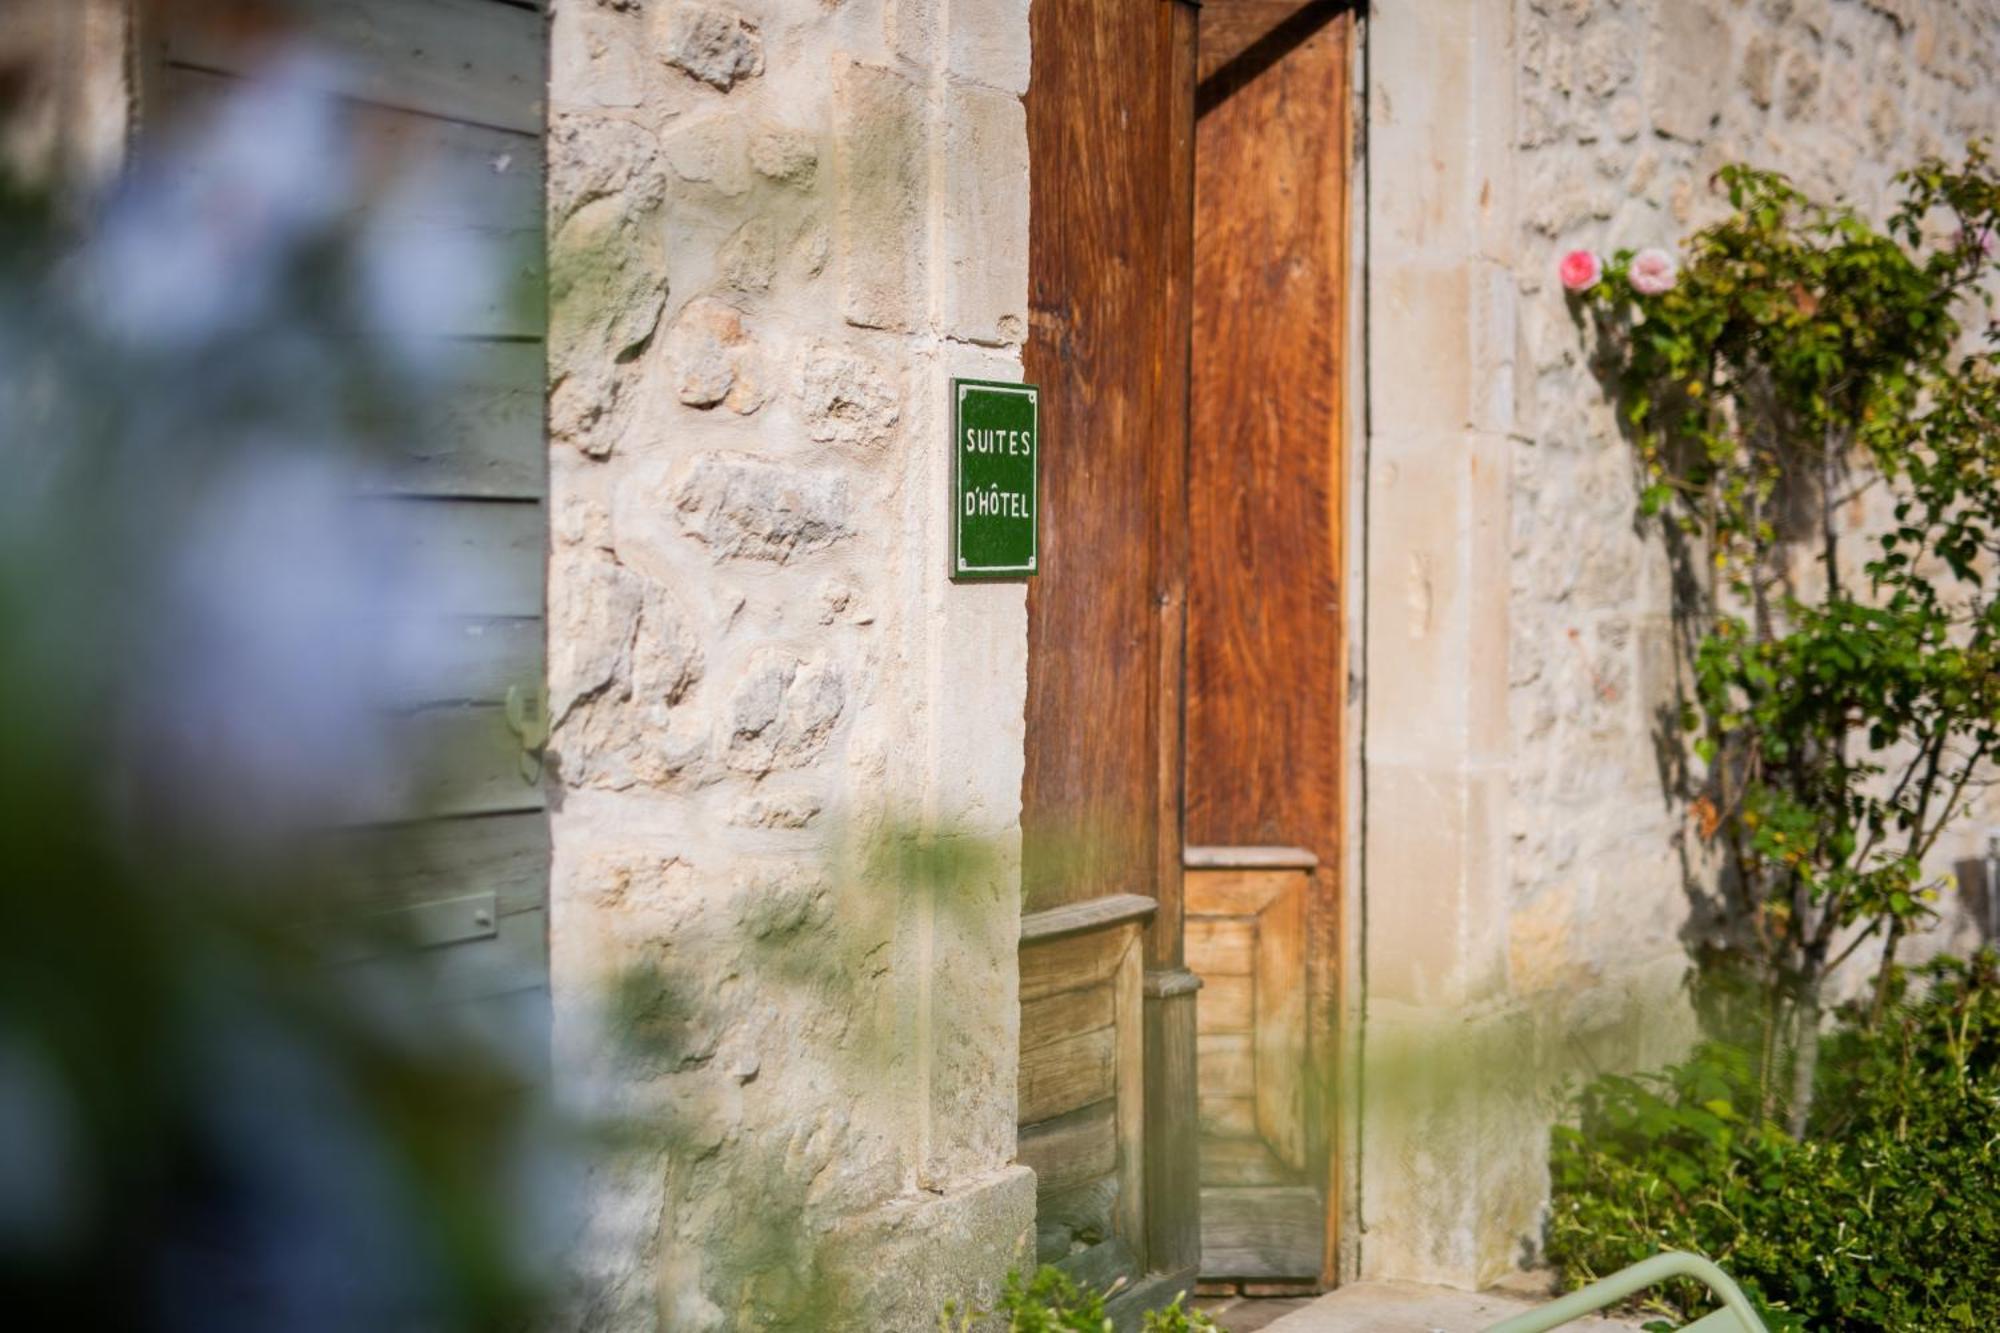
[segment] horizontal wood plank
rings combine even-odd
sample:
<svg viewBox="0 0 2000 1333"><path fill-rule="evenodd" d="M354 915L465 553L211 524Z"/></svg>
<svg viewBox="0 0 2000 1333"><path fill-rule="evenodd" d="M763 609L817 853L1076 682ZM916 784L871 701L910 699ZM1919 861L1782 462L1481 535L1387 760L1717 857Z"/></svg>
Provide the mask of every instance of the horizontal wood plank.
<svg viewBox="0 0 2000 1333"><path fill-rule="evenodd" d="M362 178L346 201L356 215L412 222L530 231L544 229L546 217L545 171L540 140L535 134L462 123L387 107L350 103L342 120ZM174 126L197 125L217 114L248 85L236 75L172 66L161 73L160 92ZM221 164L210 156L192 154L175 160L178 180L199 187Z"/></svg>
<svg viewBox="0 0 2000 1333"><path fill-rule="evenodd" d="M302 37L334 58L325 80L339 94L385 106L528 133L539 133L545 123L547 37L544 17L528 10L484 0L320 0L302 13L309 20L283 38L293 43ZM269 31L209 20L198 0L188 0L187 13L167 29L165 56L170 63L242 75L255 75L268 67L276 46Z"/></svg>
<svg viewBox="0 0 2000 1333"><path fill-rule="evenodd" d="M472 342L454 347L441 381L418 408L408 428L396 432L397 454L390 478L391 488L407 494L541 500L548 492L545 433L546 361L541 342Z"/></svg>
<svg viewBox="0 0 2000 1333"><path fill-rule="evenodd" d="M1317 867L1319 860L1316 854L1305 848L1278 846L1190 846L1184 849L1183 864L1189 869L1311 869Z"/></svg>
<svg viewBox="0 0 2000 1333"><path fill-rule="evenodd" d="M423 589L430 614L469 618L534 618L543 615L547 530L545 510L542 504L477 500L375 499L362 502L372 509L393 571Z"/></svg>
<svg viewBox="0 0 2000 1333"><path fill-rule="evenodd" d="M1208 1093L1204 1090L1197 1097L1197 1119L1201 1134L1214 1137L1255 1139L1256 1135L1255 1103L1252 1097Z"/></svg>
<svg viewBox="0 0 2000 1333"><path fill-rule="evenodd" d="M1249 1034L1253 1027L1254 1001L1254 979L1247 976L1216 975L1206 978L1196 997L1198 1034L1231 1033Z"/></svg>
<svg viewBox="0 0 2000 1333"><path fill-rule="evenodd" d="M1247 976L1253 973L1255 927L1251 921L1238 919L1189 917L1185 924L1185 954L1187 967L1201 978L1226 975Z"/></svg>
<svg viewBox="0 0 2000 1333"><path fill-rule="evenodd" d="M1118 1144L1113 1102L1108 1100L1041 1123L1023 1127L1018 1135L1018 1160L1036 1172L1039 1191L1050 1192L1073 1188L1114 1172L1118 1163Z"/></svg>
<svg viewBox="0 0 2000 1333"><path fill-rule="evenodd" d="M1211 1034L1197 1036L1197 1057L1198 1085L1204 1095L1248 1098L1257 1095L1256 1068L1251 1036L1235 1034Z"/></svg>
<svg viewBox="0 0 2000 1333"><path fill-rule="evenodd" d="M1081 901L1046 910L1024 914L1021 924L1021 939L1025 943L1042 941L1068 935L1100 930L1120 923L1150 919L1157 909L1157 900L1138 894L1113 894Z"/></svg>
<svg viewBox="0 0 2000 1333"><path fill-rule="evenodd" d="M1114 996L1110 984L1102 983L1051 995L1024 1003L1021 1011L1020 1046L1024 1054L1053 1041L1110 1026L1113 1021Z"/></svg>
<svg viewBox="0 0 2000 1333"><path fill-rule="evenodd" d="M1273 870L1189 870L1185 875L1186 912L1190 915L1257 916L1277 897L1289 889L1307 883L1308 871L1277 869Z"/></svg>
<svg viewBox="0 0 2000 1333"><path fill-rule="evenodd" d="M547 804L542 784L522 769L520 743L508 725L502 705L431 708L398 719L418 763L399 783L392 774L383 781L386 807L371 813L371 822L429 817L488 814L540 810Z"/></svg>
<svg viewBox="0 0 2000 1333"><path fill-rule="evenodd" d="M1299 1183L1297 1174L1286 1167L1259 1139L1205 1138L1200 1141L1200 1178L1203 1185L1266 1185Z"/></svg>
<svg viewBox="0 0 2000 1333"><path fill-rule="evenodd" d="M425 950L415 955L378 956L340 966L366 978L373 970L382 976L384 985L405 986L414 976L425 987L425 1001L450 1004L490 999L526 991L547 990L548 980L547 921L545 909L536 909L500 918L498 931L489 938ZM413 956L421 966L412 970Z"/></svg>
<svg viewBox="0 0 2000 1333"><path fill-rule="evenodd" d="M449 619L436 624L410 628L385 623L378 628L382 634L421 634L428 650L413 654L394 678L385 682L385 695L391 707L413 709L442 705L505 703L509 689L517 688L532 697L544 677L544 622L538 617Z"/></svg>
<svg viewBox="0 0 2000 1333"><path fill-rule="evenodd" d="M1108 1027L1081 1033L1021 1052L1019 1076L1019 1122L1033 1124L1113 1096L1116 1050L1115 1029Z"/></svg>
<svg viewBox="0 0 2000 1333"><path fill-rule="evenodd" d="M544 906L547 899L547 872L551 843L546 814L533 812L432 820L383 828L347 830L325 836L325 851L355 877L354 900L363 907L406 905L477 890L495 893L498 913L507 915Z"/></svg>
<svg viewBox="0 0 2000 1333"><path fill-rule="evenodd" d="M1122 923L1087 934L1069 935L1034 943L1024 942L1020 950L1020 994L1022 1003L1102 981L1112 974L1136 940L1136 925Z"/></svg>
<svg viewBox="0 0 2000 1333"><path fill-rule="evenodd" d="M1313 1279L1319 1275L1325 1214L1317 1190L1303 1186L1246 1186L1242 1187L1205 1187L1202 1191L1202 1271L1204 1278L1270 1279Z"/></svg>

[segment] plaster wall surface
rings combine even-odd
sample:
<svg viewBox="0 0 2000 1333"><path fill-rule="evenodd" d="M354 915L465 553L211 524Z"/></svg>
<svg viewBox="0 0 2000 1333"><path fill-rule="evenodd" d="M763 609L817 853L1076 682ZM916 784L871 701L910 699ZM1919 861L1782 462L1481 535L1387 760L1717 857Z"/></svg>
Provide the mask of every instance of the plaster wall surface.
<svg viewBox="0 0 2000 1333"><path fill-rule="evenodd" d="M931 1328L945 1299L989 1298L1033 1231L1033 1179L1014 1159L1019 808L1027 627L1022 586L947 584L947 378L1019 379L1027 293L1027 0L557 0L553 7L549 223L552 255L550 679L556 785L552 958L562 1076L576 1094L640 1127L638 1146L592 1182L568 1327L626 1329L762 1328ZM969 852L955 861L913 835L920 827Z"/></svg>
<svg viewBox="0 0 2000 1333"><path fill-rule="evenodd" d="M1787 171L1806 191L1882 216L1892 173L1925 153L1954 153L2000 120L2000 6L1989 0L1454 0L1375 7L1369 21L1367 757L1365 995L1370 1074L1362 1108L1358 1268L1367 1275L1479 1286L1536 1254L1546 1193L1547 1085L1566 1067L1658 1064L1692 1035L1682 980L1693 932L1688 886L1713 868L1662 774L1659 739L1677 681L1667 560L1656 535L1638 522L1631 458L1554 273L1566 249L1672 246L1727 207L1708 182L1718 166L1739 160ZM1960 901L1922 949L1976 940ZM1964 867L1989 821L1974 817L1937 862Z"/></svg>

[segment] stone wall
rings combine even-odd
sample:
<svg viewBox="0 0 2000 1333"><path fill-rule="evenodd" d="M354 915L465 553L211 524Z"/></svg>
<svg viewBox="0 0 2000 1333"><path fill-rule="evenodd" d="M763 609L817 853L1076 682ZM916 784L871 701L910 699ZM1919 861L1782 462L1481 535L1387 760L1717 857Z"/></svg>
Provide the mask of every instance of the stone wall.
<svg viewBox="0 0 2000 1333"><path fill-rule="evenodd" d="M1652 1064L1686 1040L1687 876L1707 873L1702 849L1665 789L1657 737L1676 682L1666 559L1656 538L1637 524L1631 462L1554 274L1562 251L1674 244L1725 207L1707 183L1718 166L1737 159L1784 170L1814 194L1847 197L1877 216L1891 173L1925 152L1951 152L2000 121L2000 3L1944 0L1454 0L1436 5L1378 5L1370 21L1369 98L1368 795L1364 828L1368 1045L1379 1075L1368 1082L1358 1178L1362 1271L1476 1285L1535 1255L1546 1191L1545 1140L1551 1105L1537 1086L1585 1050L1593 1063ZM1973 818L1940 866L1976 855L1986 819ZM1931 945L1969 942L1970 924L1956 911ZM1441 1028L1456 1071L1396 1054L1437 1050Z"/></svg>
<svg viewBox="0 0 2000 1333"><path fill-rule="evenodd" d="M553 6L550 675L558 788L552 940L559 1050L571 1083L641 1127L639 1143L590 1192L574 1327L732 1329L747 1302L765 1328L930 1327L944 1299L987 1296L1032 1232L1032 1177L1013 1160L1019 810L1027 622L1021 585L947 585L947 378L1018 379L1027 302L1026 0L737 0L560 0ZM920 826L984 850L956 860L913 855Z"/></svg>
<svg viewBox="0 0 2000 1333"><path fill-rule="evenodd" d="M1672 949L1684 915L1677 844L1697 842L1662 796L1655 741L1673 684L1668 577L1660 542L1636 528L1631 459L1584 359L1579 330L1554 279L1557 257L1571 247L1670 246L1727 209L1709 182L1718 166L1739 160L1784 171L1815 198L1848 200L1877 221L1887 216L1893 173L1927 154L1954 154L2000 121L2000 4L1923 0L1762 0L1758 3L1594 4L1539 0L1519 6L1518 218L1523 400L1513 471L1511 680L1513 889L1517 941L1553 931L1571 938L1571 957L1598 970L1627 951ZM1938 867L1974 853L1983 826L1973 818Z"/></svg>

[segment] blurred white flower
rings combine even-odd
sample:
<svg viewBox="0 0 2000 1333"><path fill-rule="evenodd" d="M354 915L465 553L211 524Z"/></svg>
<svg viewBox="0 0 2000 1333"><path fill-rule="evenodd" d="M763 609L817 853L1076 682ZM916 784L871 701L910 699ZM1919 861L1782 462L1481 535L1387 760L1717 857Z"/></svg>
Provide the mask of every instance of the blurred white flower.
<svg viewBox="0 0 2000 1333"><path fill-rule="evenodd" d="M353 152L339 102L326 90L333 81L328 61L311 52L295 52L277 59L263 76L234 89L192 134L163 148L159 160L145 161L112 201L93 240L80 257L77 288L81 304L102 332L137 345L185 346L252 319L265 308L292 248L325 228L348 208L354 186Z"/></svg>
<svg viewBox="0 0 2000 1333"><path fill-rule="evenodd" d="M449 652L444 618L430 598L430 585L404 567L376 508L356 499L369 482L338 450L275 440L246 450L211 483L162 569L136 637L135 670L127 679L125 714L131 769L148 789L167 791L198 808L220 832L285 831L333 819L364 817L383 798L382 784L398 772L389 695L397 677L422 670L418 658Z"/></svg>
<svg viewBox="0 0 2000 1333"><path fill-rule="evenodd" d="M513 238L509 233L440 225L430 219L440 211L426 206L423 198L451 188L450 176L411 171L399 179L359 237L358 276L364 314L371 331L385 340L386 351L420 374L439 371L461 347L451 336L490 332L493 311L505 298L502 279L511 266Z"/></svg>

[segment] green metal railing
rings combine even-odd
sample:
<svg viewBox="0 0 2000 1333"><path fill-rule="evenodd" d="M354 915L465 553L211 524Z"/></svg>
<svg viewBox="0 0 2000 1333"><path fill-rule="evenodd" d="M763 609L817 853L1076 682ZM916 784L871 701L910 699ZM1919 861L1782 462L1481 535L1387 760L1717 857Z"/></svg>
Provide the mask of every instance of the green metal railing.
<svg viewBox="0 0 2000 1333"><path fill-rule="evenodd" d="M1491 1326L1485 1333L1544 1333L1611 1306L1640 1291L1673 1278L1691 1278L1706 1284L1723 1307L1684 1327L1681 1333L1769 1333L1738 1287L1716 1264L1693 1254L1670 1252L1645 1260L1539 1308Z"/></svg>

